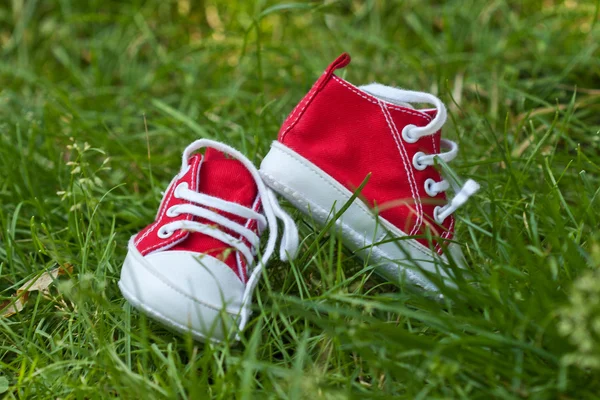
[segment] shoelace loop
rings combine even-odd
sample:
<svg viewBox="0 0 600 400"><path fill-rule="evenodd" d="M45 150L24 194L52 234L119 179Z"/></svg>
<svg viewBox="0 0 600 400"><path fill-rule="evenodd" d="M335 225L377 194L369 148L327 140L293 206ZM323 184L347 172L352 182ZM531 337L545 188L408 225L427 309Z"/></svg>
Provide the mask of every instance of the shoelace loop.
<svg viewBox="0 0 600 400"><path fill-rule="evenodd" d="M181 182L174 191L174 197L188 201L189 203L172 206L166 212L167 216L175 217L182 214L187 214L204 219L235 233L246 240L252 248L259 246L260 238L256 233L244 226L212 210L216 209L246 219L252 219L257 220L259 226L265 227L266 221L263 215L251 209L235 203L209 196L190 190L187 183ZM166 238L174 232L182 229L195 232L199 232L216 239L239 251L244 257L249 266L254 260L254 254L244 241L212 225L195 221L181 220L165 224L159 230L158 235Z"/></svg>
<svg viewBox="0 0 600 400"><path fill-rule="evenodd" d="M414 143L423 137L432 135L439 131L445 123L447 118L446 106L434 95L427 93L400 89L373 83L360 88L384 100L410 108L412 103L426 103L434 105L437 112L435 116L426 126L420 127L410 124L406 125L402 131L402 139L408 143ZM456 184L452 185L456 195L444 206L439 206L434 209L434 218L437 223L442 224L444 220L466 202L468 198L478 191L481 186L469 178L461 187ZM434 166L436 157L447 163L455 159L458 153L458 145L453 141L442 139L440 145L448 151L428 155L422 152L415 153L412 160L414 168L418 170L423 170L429 166ZM436 183L433 179L426 179L425 188L427 194L433 197L442 192L446 191L451 186L446 179Z"/></svg>
<svg viewBox="0 0 600 400"><path fill-rule="evenodd" d="M217 239L237 250L246 259L248 267L254 264L254 254L260 243L260 237L244 226L212 210L218 210L247 219L253 219L257 221L260 231L266 228L269 230L268 239L260 258L249 275L242 301L243 306L240 317L239 328L243 329L249 318L251 300L253 291L258 282L262 270L274 252L278 235L278 220L283 221L283 231L280 247L280 259L286 261L294 258L297 252L299 240L297 228L294 221L280 206L274 193L265 185L256 168L250 160L240 152L229 146L222 143L207 139L200 139L187 146L182 155L182 164L179 176L183 176L189 169L188 160L193 152L206 147L211 147L228 155L242 163L254 179L262 205L263 215L250 208L229 201L190 190L186 183L181 183L176 187L174 195L189 202L171 207L167 212L174 216L187 213L214 223L216 226L187 220L168 223L159 228L159 235L169 235L173 232L180 229L202 233ZM219 228L223 227L245 238L251 247L249 247L241 240Z"/></svg>

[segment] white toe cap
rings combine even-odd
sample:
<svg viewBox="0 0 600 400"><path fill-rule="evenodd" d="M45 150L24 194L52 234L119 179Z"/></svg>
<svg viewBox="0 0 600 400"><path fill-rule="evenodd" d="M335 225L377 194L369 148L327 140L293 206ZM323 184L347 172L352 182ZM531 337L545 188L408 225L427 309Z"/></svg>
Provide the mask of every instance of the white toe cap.
<svg viewBox="0 0 600 400"><path fill-rule="evenodd" d="M187 251L165 251L142 256L131 243L123 266L119 286L125 298L134 306L153 318L179 331L192 333L195 338L203 341L207 340L220 341L235 334L241 312L245 286L227 265L213 257Z"/></svg>

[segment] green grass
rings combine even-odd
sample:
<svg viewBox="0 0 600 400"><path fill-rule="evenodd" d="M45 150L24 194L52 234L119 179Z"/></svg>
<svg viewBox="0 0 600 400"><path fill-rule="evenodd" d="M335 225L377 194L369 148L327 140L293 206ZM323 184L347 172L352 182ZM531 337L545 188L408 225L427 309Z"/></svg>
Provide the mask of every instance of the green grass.
<svg viewBox="0 0 600 400"><path fill-rule="evenodd" d="M287 4L235 2L73 0L11 0L0 7L0 302L10 297L25 281L58 265L73 264L73 275L56 283L48 296L34 296L20 314L0 319L0 396L10 399L165 398L412 398L498 398L571 399L594 398L600 393L600 135L600 3L596 0L382 1ZM180 153L191 140L206 137L230 143L259 164L285 117L328 64L344 50L354 57L342 76L358 85L374 81L439 94L452 113L444 135L459 142L462 150L454 165L458 173L481 182L482 190L460 212L458 232L474 278L445 291L447 302L438 303L417 292L398 288L377 278L370 268L342 247L335 234L321 235L311 222L292 210L304 239L302 257L289 264L273 260L257 290L254 315L239 344L204 345L174 334L128 307L116 286L128 238L153 219L162 191L180 165Z"/></svg>

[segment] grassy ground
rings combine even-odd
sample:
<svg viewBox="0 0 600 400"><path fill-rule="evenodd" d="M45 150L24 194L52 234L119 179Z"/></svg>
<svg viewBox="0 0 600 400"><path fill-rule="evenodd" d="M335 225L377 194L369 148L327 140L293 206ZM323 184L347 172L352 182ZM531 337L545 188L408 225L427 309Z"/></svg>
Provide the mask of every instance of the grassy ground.
<svg viewBox="0 0 600 400"><path fill-rule="evenodd" d="M73 274L55 285L48 296L34 296L20 314L0 319L0 397L29 399L86 398L231 398L505 398L576 399L596 397L600 390L600 194L600 53L599 1L595 0L382 1L287 4L239 2L145 1L14 0L0 4L0 303L27 280L58 265L73 264ZM445 129L446 136L459 142L462 150L455 164L458 173L478 180L484 188L460 214L459 232L474 280L446 290L447 304L434 303L420 293L399 289L378 279L331 235L318 238L312 224L295 213L307 249L296 263L272 262L256 296L256 311L240 345L202 345L161 328L127 306L116 285L128 237L152 220L162 191L179 166L179 152L193 139L206 137L229 142L260 163L284 118L330 61L345 50L354 57L343 77L358 84L374 81L436 93L450 106L451 118Z"/></svg>

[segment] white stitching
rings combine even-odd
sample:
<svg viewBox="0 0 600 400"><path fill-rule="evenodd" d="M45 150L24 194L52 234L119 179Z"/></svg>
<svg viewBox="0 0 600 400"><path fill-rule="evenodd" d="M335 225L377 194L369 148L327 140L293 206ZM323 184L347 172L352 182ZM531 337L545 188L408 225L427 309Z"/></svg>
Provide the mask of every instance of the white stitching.
<svg viewBox="0 0 600 400"><path fill-rule="evenodd" d="M173 239L169 239L166 243L162 243L162 248L160 243L156 244L145 250L149 253L156 250L164 250L173 247L177 243L179 243L189 236L189 232L181 231L182 235L178 238L176 234ZM202 161L202 159L196 158L194 161L194 165L192 165L192 171L191 182L194 183L195 181L195 187L192 188L192 190L197 190L199 185L199 173L197 177L196 177L199 167L200 162L196 160ZM192 220L194 216L190 215L186 215L185 220Z"/></svg>
<svg viewBox="0 0 600 400"><path fill-rule="evenodd" d="M160 247L161 243L157 244L156 244L148 249L145 250L146 254L147 255L148 255L154 251L157 246L159 247L158 250L163 250L161 251L167 250L173 247L174 247L184 241L187 237L189 233L184 232L183 235L180 235L174 236L174 241L172 238L170 243L168 243L162 247Z"/></svg>
<svg viewBox="0 0 600 400"><path fill-rule="evenodd" d="M268 173L260 171L270 181L269 186L276 188L279 193L283 195L283 192L292 198L288 200L294 203L294 199L299 205L307 209L310 204L310 209L313 214L321 214L322 220L327 220L330 214L311 201L303 197L297 192L281 183ZM340 220L336 220L336 224L343 227L345 233L351 236L354 243L358 248L365 245L365 236L356 231ZM410 281L430 290L437 290L436 287L429 282L418 276L410 269L402 268L401 272L405 274ZM374 258L378 258L388 262L393 262L393 258L390 256L377 245L373 243L369 243L371 252L375 254ZM428 252L414 244L409 240L402 242L419 252L427 258L432 257L432 251ZM396 264L396 269L401 267Z"/></svg>
<svg viewBox="0 0 600 400"><path fill-rule="evenodd" d="M454 226L455 221L454 217L451 216L451 222L447 230L440 235L440 238L447 240L452 233L452 230ZM441 248L441 244L442 243L438 242L435 247L435 251L439 254L442 249Z"/></svg>
<svg viewBox="0 0 600 400"><path fill-rule="evenodd" d="M299 162L304 166L311 172L330 186L339 193L343 195L344 196L348 196L344 192L337 187L322 176L312 169L310 165L308 165L302 160L298 159L294 157L295 160ZM360 210L363 214L371 216L371 214L363 209L359 207Z"/></svg>
<svg viewBox="0 0 600 400"><path fill-rule="evenodd" d="M393 121L392 121L386 106L383 102L378 102L393 137L396 143L406 172L414 202L417 208L417 219L413 228L409 234L409 236L415 235L419 230L421 226L423 218L423 213L421 201L415 178L412 170L410 167L410 161L405 147Z"/></svg>
<svg viewBox="0 0 600 400"><path fill-rule="evenodd" d="M315 96L318 91L315 84L298 105L293 110L287 120L296 117L280 136L280 141L282 142L289 131L292 129L303 114L305 110ZM337 82L364 99L375 104L380 100L361 91L359 89L337 77L336 75L332 74L331 77ZM390 104L386 106L390 109L419 117L429 122L433 119L429 115L410 111L404 108L394 106ZM297 111L302 104L304 105L297 116L296 115Z"/></svg>
<svg viewBox="0 0 600 400"><path fill-rule="evenodd" d="M175 189L173 187L176 181L172 182L171 190L169 191L169 195L167 199L164 204L166 205L163 208L162 212L155 222L154 222L152 227L148 230L137 240L134 243L136 246L140 244L142 240L146 238L150 233L154 231L154 229L158 226L158 222L162 219L166 211L166 206L169 202L173 194Z"/></svg>
<svg viewBox="0 0 600 400"><path fill-rule="evenodd" d="M312 166L308 164L302 159L293 155L288 152L286 147L286 150L277 148L277 150L281 151L285 153L296 161L303 165L307 170L315 175L320 179L333 188L337 192L344 196L348 195L346 193L331 182L326 179L320 174L313 170ZM371 216L371 214L359 206L359 210L366 215ZM259 171L262 173L264 171Z"/></svg>
<svg viewBox="0 0 600 400"><path fill-rule="evenodd" d="M375 104L378 104L380 100L364 92L347 82L346 82L334 75L331 77L337 82L353 92L366 100ZM422 118L428 122L429 122L433 119L428 115L411 111L407 109L400 107L394 106L390 104L386 104L387 108Z"/></svg>
<svg viewBox="0 0 600 400"><path fill-rule="evenodd" d="M292 118L296 115L296 112L300 106L300 105L304 103L304 105L293 122L287 127L285 131L281 135L279 140L283 142L284 138L289 131L293 128L299 119L303 114L306 108L310 103L317 93L316 82L311 89L298 105L294 109L288 120ZM319 79L321 79L324 72Z"/></svg>
<svg viewBox="0 0 600 400"><path fill-rule="evenodd" d="M300 157L296 157L295 154L291 154L292 150L283 145L280 146L284 148L275 148L278 150L283 152L298 162L303 166L310 172L315 175L324 182L331 187L337 192L341 194L345 197L349 197L346 193L331 182L324 178L323 176L313 169L313 167L307 163ZM362 201L357 198L353 204L357 205L359 211L370 218L374 218L372 213L369 212L362 207L366 207ZM428 252L418 247L409 241L406 241L406 243L424 255L429 256ZM271 176L267 173L261 170L261 174L264 174L269 177L272 181L276 182L275 178ZM408 236L403 231L402 233L406 236ZM382 219L382 217L377 217Z"/></svg>
<svg viewBox="0 0 600 400"><path fill-rule="evenodd" d="M166 242L156 244L145 249L144 252L147 254L156 250L162 250L167 249L173 247L176 243L180 243L183 239L189 235L189 231L188 233L181 231L183 235L178 237L178 235ZM192 172L191 181L196 182L195 186L195 190L197 190L199 183L196 177L197 171L199 170L198 165L197 157L192 168ZM175 187L169 195L169 199L165 203L165 207L161 216L150 231L152 231L158 226L158 222L162 219L164 215L166 210L166 206L169 202L171 197L175 190ZM193 216L189 215L184 218L187 220L193 218ZM198 176L199 179L199 173Z"/></svg>
<svg viewBox="0 0 600 400"><path fill-rule="evenodd" d="M441 236L446 239L450 239L449 238L453 232L452 230L454 227L455 222L455 218L451 216L451 222L447 231L442 234Z"/></svg>

